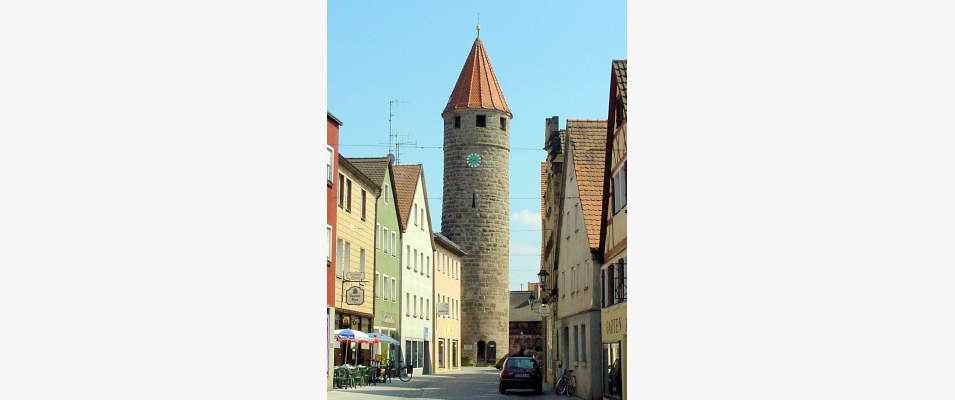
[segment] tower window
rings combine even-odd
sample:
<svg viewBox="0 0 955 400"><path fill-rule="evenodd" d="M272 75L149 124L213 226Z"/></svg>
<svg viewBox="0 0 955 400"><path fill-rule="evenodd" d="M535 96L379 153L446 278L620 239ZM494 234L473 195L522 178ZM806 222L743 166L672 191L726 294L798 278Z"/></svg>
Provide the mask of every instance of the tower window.
<svg viewBox="0 0 955 400"><path fill-rule="evenodd" d="M459 116L455 116L454 119L454 128L460 128L461 124L461 117Z"/></svg>
<svg viewBox="0 0 955 400"><path fill-rule="evenodd" d="M476 126L479 127L486 127L486 116L484 115L477 115L476 118Z"/></svg>
<svg viewBox="0 0 955 400"><path fill-rule="evenodd" d="M476 208L477 197L476 193L472 193L472 208Z"/></svg>
<svg viewBox="0 0 955 400"><path fill-rule="evenodd" d="M506 131L506 120L504 117L500 117L500 129Z"/></svg>

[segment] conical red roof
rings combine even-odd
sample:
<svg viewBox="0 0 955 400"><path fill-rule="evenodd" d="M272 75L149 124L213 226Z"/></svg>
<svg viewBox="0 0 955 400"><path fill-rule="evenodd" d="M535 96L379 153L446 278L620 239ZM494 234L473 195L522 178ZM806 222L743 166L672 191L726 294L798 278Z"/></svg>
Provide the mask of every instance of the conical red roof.
<svg viewBox="0 0 955 400"><path fill-rule="evenodd" d="M455 85L444 112L456 109L489 109L498 110L511 115L510 111L493 69L489 58L483 44L479 39L475 39L469 54Z"/></svg>

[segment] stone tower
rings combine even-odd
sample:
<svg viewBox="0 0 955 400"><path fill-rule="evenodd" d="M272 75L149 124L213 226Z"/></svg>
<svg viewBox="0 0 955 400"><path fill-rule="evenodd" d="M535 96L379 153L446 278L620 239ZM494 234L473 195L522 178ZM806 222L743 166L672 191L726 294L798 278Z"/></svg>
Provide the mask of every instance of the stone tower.
<svg viewBox="0 0 955 400"><path fill-rule="evenodd" d="M469 360L476 365L492 364L507 353L508 345L509 295L508 273L509 239L509 138L508 133L512 116L481 39L477 38L473 44L442 115L444 123L444 169L442 233L467 251L461 271L462 300L460 305L462 338L462 362Z"/></svg>

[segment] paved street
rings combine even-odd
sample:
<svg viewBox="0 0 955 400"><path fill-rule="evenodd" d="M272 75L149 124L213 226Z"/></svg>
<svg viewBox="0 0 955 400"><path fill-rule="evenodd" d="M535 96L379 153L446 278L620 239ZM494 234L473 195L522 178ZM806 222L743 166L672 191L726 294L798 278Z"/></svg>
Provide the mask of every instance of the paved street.
<svg viewBox="0 0 955 400"><path fill-rule="evenodd" d="M372 385L351 389L340 389L329 392L329 400L369 400L392 399L495 399L547 399L568 398L554 395L551 385L545 385L543 395L534 395L532 391L510 391L505 395L498 394L498 371L490 366L480 368L464 368L462 372L449 374L422 376L415 375L411 382L402 382L396 379L387 384Z"/></svg>

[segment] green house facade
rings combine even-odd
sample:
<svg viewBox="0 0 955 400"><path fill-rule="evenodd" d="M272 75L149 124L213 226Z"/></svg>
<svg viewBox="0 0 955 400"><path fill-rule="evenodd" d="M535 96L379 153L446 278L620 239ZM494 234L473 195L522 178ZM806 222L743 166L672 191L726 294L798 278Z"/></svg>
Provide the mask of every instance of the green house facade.
<svg viewBox="0 0 955 400"><path fill-rule="evenodd" d="M393 181L392 162L387 156L378 158L351 158L347 160L381 187L380 194L376 200L375 260L374 271L374 321L372 331L392 338L400 342L401 271L400 266L402 244ZM397 357L397 347L383 343L374 347L373 354L387 360Z"/></svg>

